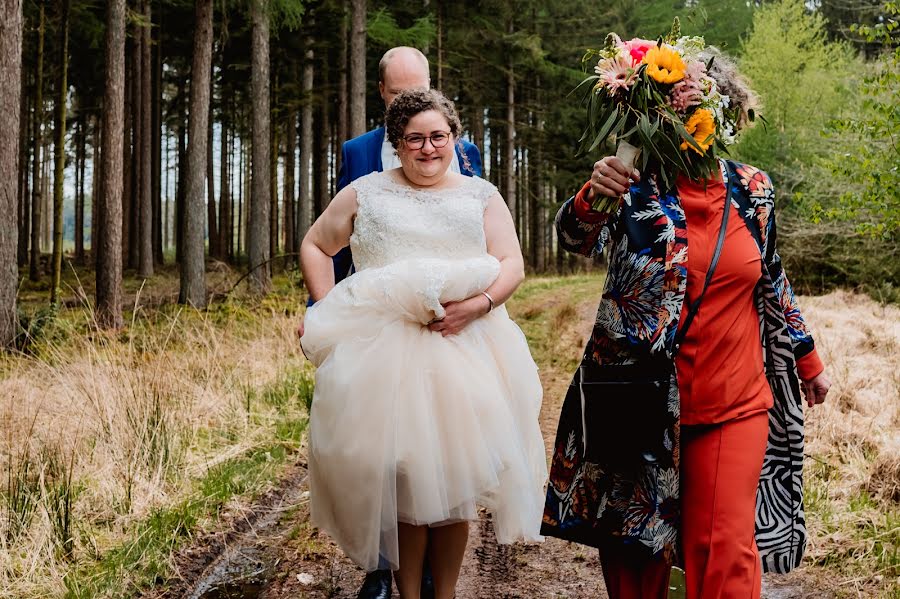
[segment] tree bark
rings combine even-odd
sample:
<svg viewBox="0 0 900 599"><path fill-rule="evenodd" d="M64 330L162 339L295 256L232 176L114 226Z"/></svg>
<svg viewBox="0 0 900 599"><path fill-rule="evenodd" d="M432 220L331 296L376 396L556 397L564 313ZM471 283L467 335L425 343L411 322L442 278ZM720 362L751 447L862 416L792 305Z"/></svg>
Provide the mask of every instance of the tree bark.
<svg viewBox="0 0 900 599"><path fill-rule="evenodd" d="M211 75L209 83L209 88L208 133L206 169L207 168L206 182L207 186L207 218L206 216L209 255L218 258L220 257L218 242L219 237L218 230L214 178L214 116L212 106L212 101L214 97L213 80Z"/></svg>
<svg viewBox="0 0 900 599"><path fill-rule="evenodd" d="M94 125L92 139L92 173L91 196L91 218L90 237L91 257L96 264L99 241L98 234L99 223L98 208L101 197L100 175L101 169L100 161L102 132L100 122L100 114L92 116L92 120Z"/></svg>
<svg viewBox="0 0 900 599"><path fill-rule="evenodd" d="M349 136L353 138L363 134L366 130L366 23L366 16L367 4L366 0L351 0L350 72L350 129Z"/></svg>
<svg viewBox="0 0 900 599"><path fill-rule="evenodd" d="M124 92L124 124L122 133L123 139L122 194L122 233L121 238L123 259L123 267L128 267L130 260L129 255L130 239L134 233L131 229L132 213L133 178L134 174L133 165L134 103L135 73L128 73L128 69L134 67L130 62L130 58L134 50L134 43L126 38L126 76Z"/></svg>
<svg viewBox="0 0 900 599"><path fill-rule="evenodd" d="M339 31L338 74L337 133L338 143L341 144L349 139L348 88L348 32L346 14L347 16L347 0L343 0L342 4L343 8ZM342 152L336 150L336 171L340 172L342 156Z"/></svg>
<svg viewBox="0 0 900 599"><path fill-rule="evenodd" d="M204 251L204 202L207 191L205 184L207 157L211 67L213 0L198 0L195 4L195 24L190 93L187 201L185 209L183 256L180 270L181 274L180 303L187 303L199 308L206 307L206 289Z"/></svg>
<svg viewBox="0 0 900 599"><path fill-rule="evenodd" d="M97 211L99 220L98 233L100 237L97 252L96 287L96 299L98 324L105 328L119 328L123 324L121 306L122 255L121 251L123 138L124 118L124 96L123 83L125 72L125 0L108 0L105 48L106 67L103 111L102 138L102 193Z"/></svg>
<svg viewBox="0 0 900 599"><path fill-rule="evenodd" d="M59 32L59 73L54 125L56 136L54 151L53 233L53 243L52 278L50 304L56 304L59 300L59 290L61 282L63 243L63 210L64 174L66 158L65 148L66 126L66 108L68 85L67 79L68 67L68 47L70 0L59 0L60 15Z"/></svg>
<svg viewBox="0 0 900 599"><path fill-rule="evenodd" d="M251 0L251 71L252 117L252 148L250 214L248 230L248 252L251 287L256 294L266 294L270 288L269 259L269 208L271 192L269 171L271 157L270 153L269 42L269 0Z"/></svg>
<svg viewBox="0 0 900 599"><path fill-rule="evenodd" d="M229 132L226 125L227 121L223 118L220 137L220 183L218 240L219 258L224 260L230 257L230 238L232 233L230 187L230 159L231 161Z"/></svg>
<svg viewBox="0 0 900 599"><path fill-rule="evenodd" d="M21 50L19 61L21 95L19 125L20 129L19 146L20 153L18 168L19 181L18 186L18 217L17 221L18 231L17 256L17 264L22 267L28 263L28 244L30 228L30 208L29 163L28 142L30 130L30 113L26 89L27 83L27 73L22 63L24 58L21 53L24 53L24 44L20 42ZM20 15L22 22L22 30L19 35L24 37L24 16Z"/></svg>
<svg viewBox="0 0 900 599"><path fill-rule="evenodd" d="M84 240L85 208L85 186L86 140L87 118L83 106L79 102L78 107L77 127L75 137L76 148L75 167L76 184L75 193L75 203L74 260L77 265L83 265L85 261Z"/></svg>
<svg viewBox="0 0 900 599"><path fill-rule="evenodd" d="M132 59L132 134L130 190L126 189L129 211L128 268L136 270L141 267L141 225L142 215L141 211L143 150L143 75L142 47L143 45L142 28L139 23L135 23L133 29L134 41ZM140 5L136 8L140 11Z"/></svg>
<svg viewBox="0 0 900 599"><path fill-rule="evenodd" d="M187 106L185 77L181 77L179 81L178 105L179 109L178 130L178 153L175 207L174 213L175 221L174 231L176 254L176 262L180 263L183 255L183 244L187 179L188 181L188 166L186 141L187 129Z"/></svg>
<svg viewBox="0 0 900 599"><path fill-rule="evenodd" d="M152 238L154 262L159 265L164 264L162 225L162 195L161 191L162 137L162 62L159 31L162 26L162 10L157 18L157 27L153 28L151 33L155 32L152 45L153 58L153 68L152 93L151 150L151 199L153 207L152 228Z"/></svg>
<svg viewBox="0 0 900 599"><path fill-rule="evenodd" d="M239 141L237 149L238 155L237 189L238 191L237 198L237 217L235 227L237 229L236 236L236 245L235 256L240 256L243 250L242 239L245 243L244 228L244 198L248 196L246 192L246 185L248 166L246 163L246 156L243 137Z"/></svg>
<svg viewBox="0 0 900 599"><path fill-rule="evenodd" d="M514 220L516 219L517 209L515 168L516 135L515 118L515 81L514 66L510 58L507 74L507 104L504 172L505 176L504 187L504 192L508 206ZM510 21L509 32L514 32Z"/></svg>
<svg viewBox="0 0 900 599"><path fill-rule="evenodd" d="M325 210L331 199L330 191L328 183L328 149L330 125L330 101L323 101L318 110L318 124L316 128L317 134L314 139L315 147L313 155L315 163L315 181L314 188L316 212L316 218ZM321 69L323 89L328 89L327 72L325 68Z"/></svg>
<svg viewBox="0 0 900 599"><path fill-rule="evenodd" d="M295 105L291 103L287 110L286 120L284 124L285 148L284 177L283 191L284 195L283 204L283 246L286 253L294 252L295 243L295 231L294 227L295 215L295 174L296 162L295 158L297 134Z"/></svg>
<svg viewBox="0 0 900 599"><path fill-rule="evenodd" d="M151 21L150 0L141 0L145 23L140 26L141 44L140 63L141 93L138 99L141 106L140 135L140 185L138 197L139 215L138 227L139 233L138 253L139 257L139 277L148 278L154 274L153 233L153 205L151 177L152 173L152 74L150 25Z"/></svg>
<svg viewBox="0 0 900 599"><path fill-rule="evenodd" d="M42 133L43 115L43 58L45 23L45 10L42 3L39 12L38 42L35 84L33 124L33 158L31 215L29 277L32 281L38 281L41 275L40 268L40 239L42 192L41 178L43 169L42 157L43 139Z"/></svg>
<svg viewBox="0 0 900 599"><path fill-rule="evenodd" d="M269 257L275 257L278 251L279 227L277 171L279 156L280 141L278 133L278 127L270 124L269 130L270 136L270 147L271 157L269 165L270 191L269 224ZM272 91L271 106L276 106L278 102L278 80L277 76L278 64L269 70L271 75L270 83Z"/></svg>
<svg viewBox="0 0 900 599"><path fill-rule="evenodd" d="M301 135L299 181L299 209L297 231L298 242L294 251L299 254L300 243L311 225L312 205L313 200L311 179L312 175L313 127L313 115L312 94L314 79L314 52L312 48L312 38L308 37L306 41L307 48L303 67L302 90L303 103L301 118Z"/></svg>
<svg viewBox="0 0 900 599"><path fill-rule="evenodd" d="M21 74L23 17L22 0L0 0L0 113L7 115L4 125L0 130L0 348L12 346L16 333L16 297L18 274L16 255L18 248L17 212L19 184L19 126L21 95Z"/></svg>

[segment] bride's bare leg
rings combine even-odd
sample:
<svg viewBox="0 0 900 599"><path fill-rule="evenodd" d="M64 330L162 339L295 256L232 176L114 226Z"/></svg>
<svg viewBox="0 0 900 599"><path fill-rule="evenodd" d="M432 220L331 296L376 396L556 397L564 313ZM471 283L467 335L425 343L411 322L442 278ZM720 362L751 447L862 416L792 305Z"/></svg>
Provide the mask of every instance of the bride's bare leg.
<svg viewBox="0 0 900 599"><path fill-rule="evenodd" d="M400 522L398 529L398 536L400 569L394 572L395 580L401 599L419 599L424 558L428 539L428 526L416 526Z"/></svg>
<svg viewBox="0 0 900 599"><path fill-rule="evenodd" d="M428 555L435 586L435 599L452 599L455 595L455 590L468 538L468 520L431 529L430 541L428 545Z"/></svg>

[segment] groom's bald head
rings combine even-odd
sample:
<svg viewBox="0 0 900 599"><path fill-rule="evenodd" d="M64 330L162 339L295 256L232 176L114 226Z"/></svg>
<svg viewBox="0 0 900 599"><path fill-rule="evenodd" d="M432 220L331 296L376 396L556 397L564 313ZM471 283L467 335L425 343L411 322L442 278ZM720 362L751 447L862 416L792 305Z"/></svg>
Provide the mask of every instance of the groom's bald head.
<svg viewBox="0 0 900 599"><path fill-rule="evenodd" d="M416 48L402 46L392 48L385 53L379 63L379 91L387 108L396 95L408 89L428 89L430 85L429 64L424 54Z"/></svg>

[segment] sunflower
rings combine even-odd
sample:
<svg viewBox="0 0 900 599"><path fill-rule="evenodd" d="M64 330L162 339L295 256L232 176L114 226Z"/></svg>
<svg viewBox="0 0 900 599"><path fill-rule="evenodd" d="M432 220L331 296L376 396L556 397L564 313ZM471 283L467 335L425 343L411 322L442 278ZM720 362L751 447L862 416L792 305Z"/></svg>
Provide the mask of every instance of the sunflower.
<svg viewBox="0 0 900 599"><path fill-rule="evenodd" d="M697 109L691 116L685 124L685 128L693 137L702 150L702 152L698 150L686 141L681 142L680 150L686 150L689 148L701 155L705 154L713 142L716 128L712 113L708 110L704 109Z"/></svg>
<svg viewBox="0 0 900 599"><path fill-rule="evenodd" d="M656 46L647 51L642 60L647 66L647 74L657 82L665 84L670 84L675 83L683 79L685 75L686 66L680 55L677 51L663 47Z"/></svg>

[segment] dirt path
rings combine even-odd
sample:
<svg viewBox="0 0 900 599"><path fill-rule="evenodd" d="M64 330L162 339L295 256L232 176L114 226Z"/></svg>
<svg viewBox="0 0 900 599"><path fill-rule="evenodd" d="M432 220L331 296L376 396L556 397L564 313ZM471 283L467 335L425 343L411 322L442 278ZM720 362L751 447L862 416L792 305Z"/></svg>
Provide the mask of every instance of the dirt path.
<svg viewBox="0 0 900 599"><path fill-rule="evenodd" d="M264 599L354 599L364 575L328 537L308 525L308 496L303 459L275 490L249 509L231 516L231 531L200 539L191 551L178 558L180 581L152 597L189 597L193 599L255 598ZM595 549L548 538L543 544L500 546L495 541L490 518L483 512L479 521L472 524L458 588L458 599L602 599L607 598ZM764 579L763 597L774 599L825 598L837 596L820 580L802 569L788 576ZM592 326L595 303L594 298L576 303L558 323L563 325L555 332L553 342L562 351L579 353ZM548 448L552 442L558 415L570 373L561 367L542 365L541 377L546 392L540 422ZM536 309L560 312L566 301L564 291L535 298Z"/></svg>

